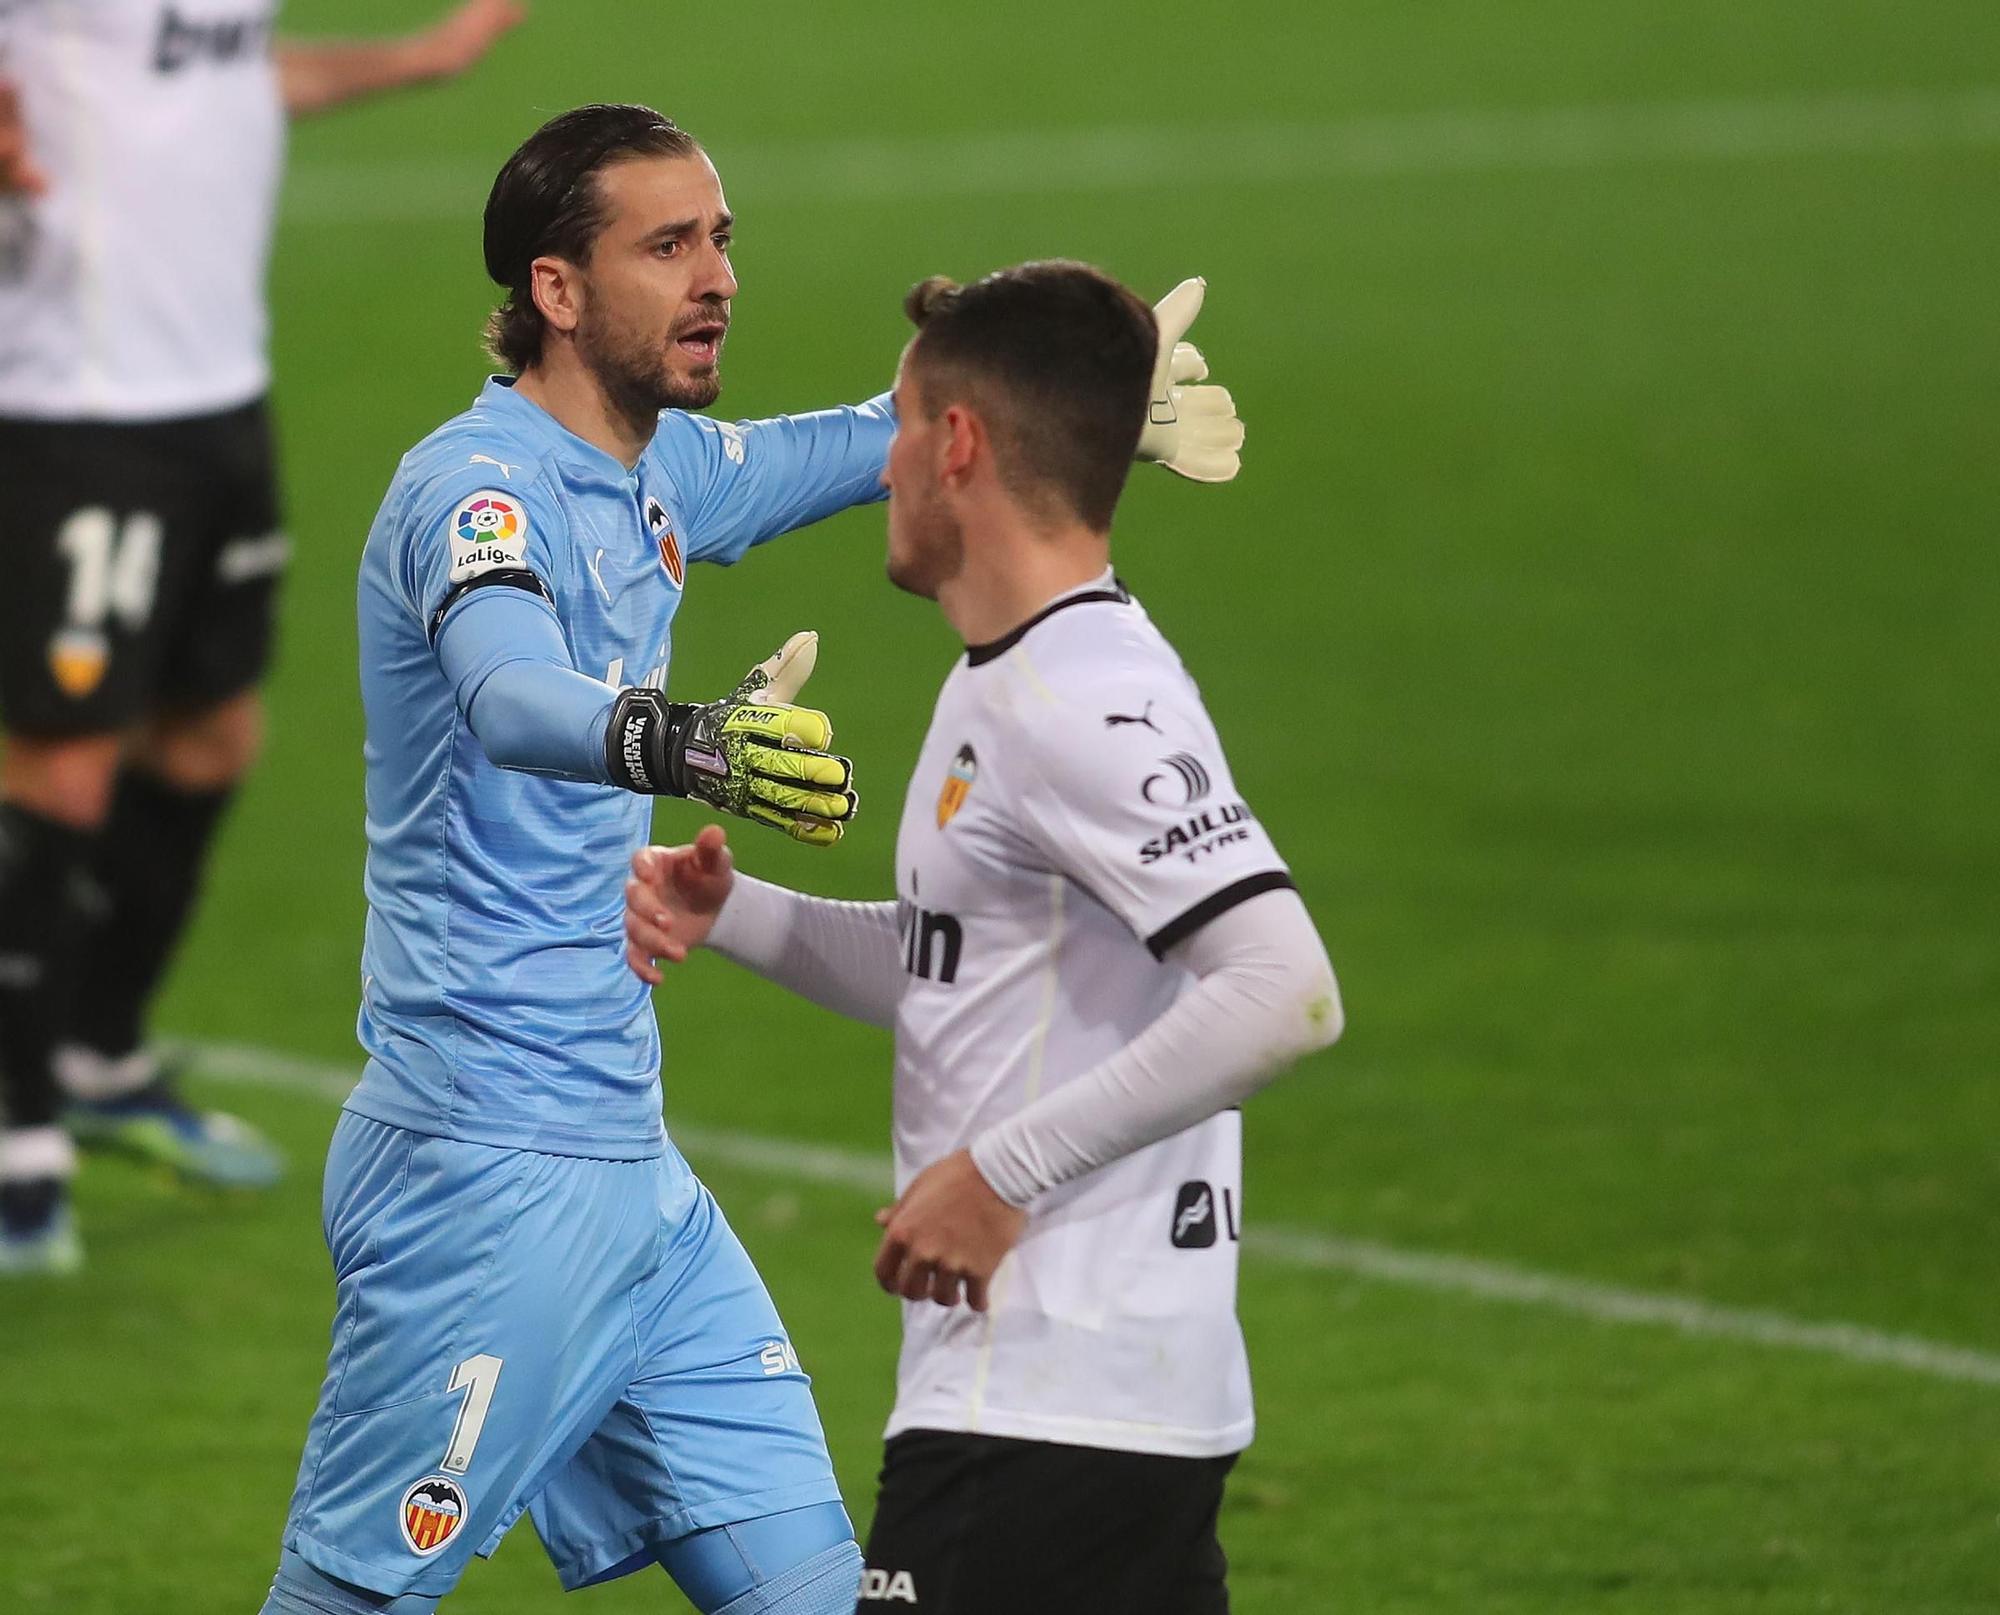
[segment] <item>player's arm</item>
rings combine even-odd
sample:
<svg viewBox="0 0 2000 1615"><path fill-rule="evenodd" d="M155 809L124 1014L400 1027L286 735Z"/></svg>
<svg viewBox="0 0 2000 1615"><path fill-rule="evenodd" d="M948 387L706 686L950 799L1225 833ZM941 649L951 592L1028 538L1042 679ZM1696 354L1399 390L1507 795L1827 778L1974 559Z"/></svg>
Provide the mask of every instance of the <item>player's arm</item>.
<svg viewBox="0 0 2000 1615"><path fill-rule="evenodd" d="M18 88L6 75L4 37L0 37L0 199L12 195L41 196L47 192L48 175L36 161L29 144L25 117L21 107ZM4 9L0 7L0 27L4 27Z"/></svg>
<svg viewBox="0 0 2000 1615"><path fill-rule="evenodd" d="M433 636L434 650L468 726L495 765L518 771L599 784L611 783L604 739L619 691L576 670L552 607L535 592L538 581L527 575L504 587L497 584L469 591L441 612Z"/></svg>
<svg viewBox="0 0 2000 1615"><path fill-rule="evenodd" d="M983 1303L985 1283L1018 1238L1037 1195L1241 1103L1303 1054L1332 1042L1343 1028L1339 990L1323 946L1275 848L1237 792L1215 733L1191 688L1156 679L1078 691L1023 725L1010 750L1028 776L1021 799L1024 823L1049 863L1112 910L1163 964L1182 967L1192 977L1161 1016L1112 1056L1047 1093L917 1176L889 1211L875 1270L882 1287L907 1298ZM1147 713L1148 723L1105 726L1105 713Z"/></svg>
<svg viewBox="0 0 2000 1615"><path fill-rule="evenodd" d="M881 1287L906 1299L954 1304L961 1298L983 1311L988 1281L1025 1227L1035 1198L1047 1190L1158 1142L1248 1099L1303 1055L1335 1042L1344 1024L1338 988L1322 943L1296 891L1274 888L1229 908L1164 955L1195 979L1139 1036L1089 1071L980 1134L972 1144L919 1173L894 1206L877 1215L885 1231L874 1268Z"/></svg>
<svg viewBox="0 0 2000 1615"><path fill-rule="evenodd" d="M1300 1058L1337 1040L1344 1026L1343 1010L1332 966L1308 912L1294 889L1271 889L1231 907L1167 950L1162 957L1186 969L1195 980L1136 1038L1080 1078L1059 1087L974 1139L970 1154L982 1177L1007 1203L1025 1208L1041 1193L1243 1103Z"/></svg>
<svg viewBox="0 0 2000 1615"><path fill-rule="evenodd" d="M403 36L361 41L279 39L274 48L284 106L291 117L310 116L367 96L412 85L454 77L478 63L498 38L524 20L527 8L516 0L465 0L431 27Z"/></svg>
<svg viewBox="0 0 2000 1615"><path fill-rule="evenodd" d="M891 396L885 393L860 405L734 424L676 411L665 413L649 453L659 454L691 505L690 558L732 563L756 545L848 508L887 497L882 479L897 423ZM1183 339L1204 303L1205 281L1185 280L1155 306L1160 339L1147 415L1136 456L1197 481L1222 482L1238 474L1244 430L1227 389L1206 383L1208 365L1197 347Z"/></svg>
<svg viewBox="0 0 2000 1615"><path fill-rule="evenodd" d="M617 690L575 670L556 616L526 580L475 589L442 614L434 647L467 724L491 760L503 768L619 787L642 794L693 797L816 846L836 842L857 807L849 761L825 751L833 731L825 714L789 702L810 669L812 634L797 635L721 700L707 703L669 702L661 691L639 686Z"/></svg>
<svg viewBox="0 0 2000 1615"><path fill-rule="evenodd" d="M849 508L885 498L882 475L896 430L896 413L887 393L860 404L762 420L728 423L678 411L666 412L648 453L658 457L688 503L688 558L729 564L741 558L751 547Z"/></svg>
<svg viewBox="0 0 2000 1615"><path fill-rule="evenodd" d="M508 491L478 486L467 467L416 485L402 517L398 562L405 599L421 621L466 724L497 766L650 794L692 797L815 845L836 842L856 806L849 761L827 751L833 732L825 713L792 704L816 660L816 635L797 634L718 701L670 702L661 691L645 687L612 688L575 668L550 585L563 550L550 544L564 516L531 479Z"/></svg>
<svg viewBox="0 0 2000 1615"><path fill-rule="evenodd" d="M708 826L689 847L647 847L635 855L626 891L627 960L634 972L654 986L663 980L656 961L682 962L694 948L707 946L747 969L835 1013L882 1027L892 1026L903 981L895 903L825 900L736 873L721 826Z"/></svg>

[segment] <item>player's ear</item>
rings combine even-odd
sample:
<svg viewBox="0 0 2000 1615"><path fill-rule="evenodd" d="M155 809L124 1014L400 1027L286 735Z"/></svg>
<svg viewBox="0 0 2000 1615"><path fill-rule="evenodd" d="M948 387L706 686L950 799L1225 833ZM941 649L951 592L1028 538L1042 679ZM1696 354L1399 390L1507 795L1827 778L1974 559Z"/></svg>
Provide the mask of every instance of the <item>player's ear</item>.
<svg viewBox="0 0 2000 1615"><path fill-rule="evenodd" d="M566 333L574 332L580 323L582 290L580 280L574 265L559 257L544 256L534 259L530 267L530 291L537 308L550 328Z"/></svg>
<svg viewBox="0 0 2000 1615"><path fill-rule="evenodd" d="M944 429L939 435L939 480L949 486L963 487L981 456L988 452L988 442L984 424L974 410L963 404L952 404L944 411L941 422Z"/></svg>

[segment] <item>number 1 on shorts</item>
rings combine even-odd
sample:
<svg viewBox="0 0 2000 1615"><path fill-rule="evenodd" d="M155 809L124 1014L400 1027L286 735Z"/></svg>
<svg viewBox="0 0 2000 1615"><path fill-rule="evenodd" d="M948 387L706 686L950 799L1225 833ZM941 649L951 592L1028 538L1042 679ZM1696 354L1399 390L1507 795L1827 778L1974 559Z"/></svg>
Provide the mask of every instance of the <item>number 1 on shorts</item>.
<svg viewBox="0 0 2000 1615"><path fill-rule="evenodd" d="M453 1369L448 1391L466 1391L441 1467L447 1473L464 1474L469 1470L490 1406L503 1364L501 1357L481 1354L464 1360Z"/></svg>

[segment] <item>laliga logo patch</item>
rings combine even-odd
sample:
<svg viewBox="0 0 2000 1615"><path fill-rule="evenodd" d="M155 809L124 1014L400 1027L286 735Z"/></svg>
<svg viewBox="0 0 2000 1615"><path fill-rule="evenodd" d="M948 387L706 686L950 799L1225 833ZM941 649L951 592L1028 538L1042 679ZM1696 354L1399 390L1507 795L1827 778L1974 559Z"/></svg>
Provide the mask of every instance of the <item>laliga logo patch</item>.
<svg viewBox="0 0 2000 1615"><path fill-rule="evenodd" d="M456 583L500 568L521 567L524 563L528 523L524 508L511 497L494 490L481 490L459 506L451 519L450 536L453 563L449 581Z"/></svg>
<svg viewBox="0 0 2000 1615"><path fill-rule="evenodd" d="M939 795L936 807L936 822L941 831L961 809L975 781L977 770L976 754L970 744L963 744L958 750Z"/></svg>
<svg viewBox="0 0 2000 1615"><path fill-rule="evenodd" d="M645 519L657 545L663 569L676 588L683 588L685 579L685 562L667 512L658 497L648 497L645 512Z"/></svg>
<svg viewBox="0 0 2000 1615"><path fill-rule="evenodd" d="M402 1534L411 1551L427 1557L442 1549L461 1527L468 1508L465 1493L458 1483L443 1475L432 1475L412 1485L403 1496L399 1517Z"/></svg>
<svg viewBox="0 0 2000 1615"><path fill-rule="evenodd" d="M517 506L500 494L491 492L478 495L461 506L453 518L456 536L469 543L491 541L505 543L520 535L525 526L525 518Z"/></svg>

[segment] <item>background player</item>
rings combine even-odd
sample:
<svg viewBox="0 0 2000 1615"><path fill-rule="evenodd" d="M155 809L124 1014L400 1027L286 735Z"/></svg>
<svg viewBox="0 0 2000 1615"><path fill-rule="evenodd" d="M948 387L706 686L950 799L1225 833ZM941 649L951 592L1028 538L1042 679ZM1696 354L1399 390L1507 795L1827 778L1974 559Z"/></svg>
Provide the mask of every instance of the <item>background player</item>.
<svg viewBox="0 0 2000 1615"><path fill-rule="evenodd" d="M1045 262L998 273L966 289L927 281L907 305L918 326L895 390L903 426L890 459L889 576L902 588L935 599L968 648L946 682L906 798L897 844L897 901L868 904L821 900L734 874L719 827L687 847L641 852L628 891L629 962L646 981L702 944L832 1009L895 1029L897 1204L886 1212L876 1278L907 1301L900 1373L860 1605L944 1611L1196 1612L1226 1609L1225 1562L1214 1529L1225 1473L1253 1431L1248 1374L1233 1307L1241 1201L1239 1104L1294 1058L1339 1036L1342 1010L1329 962L1283 863L1234 786L1216 734L1177 656L1110 571L1108 536L1154 354L1154 321L1139 299L1087 266Z"/></svg>
<svg viewBox="0 0 2000 1615"><path fill-rule="evenodd" d="M0 1272L73 1268L81 1256L65 1195L75 1158L58 1116L65 1088L74 1132L161 1158L190 1176L234 1185L269 1182L281 1165L273 1149L238 1122L189 1109L143 1045L147 1009L187 921L216 828L260 741L258 694L286 552L269 415L264 280L287 118L467 69L524 13L512 0L468 0L431 29L383 42L305 42L273 39L274 6L245 0L224 13L145 0L12 0L0 6L0 487L9 580L0 607L0 1095Z"/></svg>

